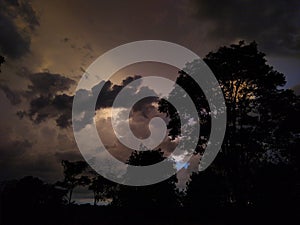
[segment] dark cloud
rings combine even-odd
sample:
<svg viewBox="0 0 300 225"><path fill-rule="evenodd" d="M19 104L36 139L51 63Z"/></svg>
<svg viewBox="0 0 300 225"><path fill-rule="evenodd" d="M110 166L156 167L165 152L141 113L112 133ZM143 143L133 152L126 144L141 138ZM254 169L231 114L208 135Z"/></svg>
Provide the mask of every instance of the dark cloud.
<svg viewBox="0 0 300 225"><path fill-rule="evenodd" d="M62 92L68 90L71 86L75 84L75 81L59 74L53 74L48 72L45 72L41 73L37 73L29 75L29 79L33 85L29 85L28 88L29 88L31 93L33 94L44 95L54 95L58 92Z"/></svg>
<svg viewBox="0 0 300 225"><path fill-rule="evenodd" d="M0 52L5 55L12 58L18 58L24 55L30 51L31 34L39 25L39 21L37 16L29 1L0 1ZM18 22L22 24L22 29L18 26Z"/></svg>
<svg viewBox="0 0 300 225"><path fill-rule="evenodd" d="M149 124L152 118L159 117L163 119L166 119L164 115L158 111L158 107L153 104L157 104L159 100L159 98L155 97L148 97L141 100L134 104L131 111L130 116L131 120L129 120L129 123L131 130L136 137L143 138L147 138L149 137L151 133L149 128Z"/></svg>
<svg viewBox="0 0 300 225"><path fill-rule="evenodd" d="M135 75L137 76L130 76L124 79L120 85L113 84L111 81L108 81L103 84L103 82L101 82L97 85L95 85L92 89L92 94L96 96L98 88L99 90L99 85L103 86L99 95L99 98L97 99L96 108L97 109L108 107L111 107L116 97L123 88L126 87L124 96L126 96L126 97L125 101L121 102L125 104L123 105L119 105L119 107L126 106L126 99L127 99L134 96L137 91L138 85L141 83L138 83L134 86L130 85L131 82L140 78L142 77L140 76Z"/></svg>
<svg viewBox="0 0 300 225"><path fill-rule="evenodd" d="M28 140L26 139L24 140L17 140L7 143L2 143L0 147L1 148L0 153L0 162L5 161L10 158L22 155L28 149L32 147L32 143Z"/></svg>
<svg viewBox="0 0 300 225"><path fill-rule="evenodd" d="M38 124L50 118L55 119L58 126L62 128L68 127L71 123L71 113L73 97L65 94L55 95L41 96L33 99L30 103L30 109L27 111L20 111L17 113L21 119L25 116L28 116L34 123Z"/></svg>
<svg viewBox="0 0 300 225"><path fill-rule="evenodd" d="M42 73L39 73L28 75L31 85L27 86L30 90L23 94L30 99L30 105L29 110L24 111L20 111L16 114L21 118L25 116L31 119L34 123L38 124L49 119L54 119L60 128L68 128L71 124L71 119L73 96L62 93L70 89L70 87L76 82L59 74L53 74L46 72ZM140 78L140 76L131 76L133 77L128 77L122 81L120 85L114 84L110 81L105 82L103 81L93 87L91 92L86 90L78 90L77 95L81 103L80 108L78 113L84 112L82 120L78 122L76 129L80 129L93 122L92 120L96 110L103 108L111 107L116 97L124 87L124 100L135 97L142 93L146 93L149 95L155 95L154 91L144 87L138 90L140 82L137 82L134 86L129 83ZM98 89L99 85L103 86L96 103L96 106L94 110L87 110L87 105L91 95L97 96L96 90ZM7 97L12 101L16 103L19 102L18 96L11 95L15 93L5 89ZM128 101L123 101L116 107L124 107L128 106ZM141 109L146 110L146 108L140 107Z"/></svg>
<svg viewBox="0 0 300 225"><path fill-rule="evenodd" d="M66 114L61 114L56 120L57 127L58 126L62 128L66 128L70 126L71 124L70 116Z"/></svg>
<svg viewBox="0 0 300 225"><path fill-rule="evenodd" d="M208 34L210 38L219 39L223 39L231 41L238 39L245 39L249 41L255 40L258 41L265 51L280 54L297 54L299 57L300 49L300 2L297 0L285 1L277 0L273 1L265 0L256 1L246 0L231 0L227 1L207 0L194 0L193 2L197 8L197 17L203 22L209 22L210 26L208 30Z"/></svg>
<svg viewBox="0 0 300 225"><path fill-rule="evenodd" d="M31 30L35 30L36 27L40 25L39 22L39 20L35 11L32 7L30 3L30 1L19 1L18 7L18 13L20 13L20 15L28 25Z"/></svg>
<svg viewBox="0 0 300 225"><path fill-rule="evenodd" d="M157 103L158 105L159 99L158 97L148 97L141 100L134 104L133 108L132 106L132 111L135 112L140 112L142 116L148 119L148 118L152 118L156 115L153 116L153 112L155 115L157 111L157 107L154 106L153 103Z"/></svg>
<svg viewBox="0 0 300 225"><path fill-rule="evenodd" d="M24 111L20 111L16 114L21 118L25 116L29 117L33 122L37 124L50 118L55 119L58 126L62 128L68 127L71 123L71 113L73 97L62 92L69 90L72 85L75 84L75 81L69 78L63 76L59 74L54 74L46 72L38 73L26 75L31 83L28 87L28 91L22 93L29 101L29 110ZM7 95L11 92L5 92L8 98L13 99L13 95Z"/></svg>
<svg viewBox="0 0 300 225"><path fill-rule="evenodd" d="M4 179L8 177L11 177L11 171L8 171L8 168L12 168L11 167L12 160L17 159L21 159L24 154L32 147L32 143L28 140L27 139L23 140L18 140L10 141L6 139L6 142L0 142L0 180ZM5 136L1 135L1 139Z"/></svg>
<svg viewBox="0 0 300 225"><path fill-rule="evenodd" d="M21 96L19 91L12 90L7 86L3 84L0 84L0 90L2 90L5 94L5 95L12 105L16 105L20 103L21 103Z"/></svg>
<svg viewBox="0 0 300 225"><path fill-rule="evenodd" d="M26 53L29 52L30 46L30 41L28 38L24 38L19 32L15 24L8 18L0 13L0 31L1 29L0 36L0 50L3 54L8 56L12 58L17 58L22 56Z"/></svg>
<svg viewBox="0 0 300 225"><path fill-rule="evenodd" d="M100 110L98 109L112 107L115 100L117 96L120 97L120 102L114 107L128 107L129 105L128 99L134 99L141 95L145 94L150 95L155 95L154 91L146 87L139 88L141 81L138 81L133 84L130 82L137 80L142 76L130 76L126 78L122 81L120 85L114 84L110 81L105 82L103 81L96 85L92 88L91 92L84 90L80 90L76 93L78 96L79 102L83 103L78 105L80 106L79 112L76 112L78 115L83 114L83 118L75 124L75 130L79 130L83 128L88 124L93 123L92 119L95 113L95 110ZM88 110L87 104L93 99L91 96L97 96L97 100L95 109ZM99 91L99 86L103 87L98 95L97 90ZM118 95L122 89L123 92L122 95Z"/></svg>

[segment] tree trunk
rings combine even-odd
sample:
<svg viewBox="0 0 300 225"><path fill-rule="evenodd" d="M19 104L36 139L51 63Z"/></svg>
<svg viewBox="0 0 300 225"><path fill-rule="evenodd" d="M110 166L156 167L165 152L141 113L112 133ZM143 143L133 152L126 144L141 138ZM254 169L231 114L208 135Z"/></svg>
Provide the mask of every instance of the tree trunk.
<svg viewBox="0 0 300 225"><path fill-rule="evenodd" d="M72 197L73 189L74 188L70 189L69 197L68 202L68 204L71 204Z"/></svg>
<svg viewBox="0 0 300 225"><path fill-rule="evenodd" d="M94 190L94 205L95 207L97 203L96 198L96 192Z"/></svg>

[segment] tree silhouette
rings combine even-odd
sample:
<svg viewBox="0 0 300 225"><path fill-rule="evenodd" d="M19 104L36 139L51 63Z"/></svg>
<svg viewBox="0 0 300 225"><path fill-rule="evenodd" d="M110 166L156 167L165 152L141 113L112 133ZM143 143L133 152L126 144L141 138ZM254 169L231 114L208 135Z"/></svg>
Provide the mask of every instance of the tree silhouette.
<svg viewBox="0 0 300 225"><path fill-rule="evenodd" d="M74 188L78 186L83 185L81 186L89 185L90 181L88 175L83 175L83 174L88 167L88 164L84 161L69 162L68 160L64 160L63 159L62 164L64 171L64 180L61 182L57 182L57 185L62 187L68 190L68 195L67 199L69 204L73 203L72 202L72 196Z"/></svg>
<svg viewBox="0 0 300 225"><path fill-rule="evenodd" d="M151 185L145 186L140 186L136 187L132 186L119 185L118 190L116 194L113 199L112 206L120 206L132 208L152 208L167 207L171 208L179 205L179 199L177 187L176 188L177 179L176 174L168 179L159 183ZM158 150L134 151L131 155L127 163L131 165L138 166L142 166L151 165L161 161L165 159L163 153L160 149ZM170 166L174 168L173 162L170 162Z"/></svg>
<svg viewBox="0 0 300 225"><path fill-rule="evenodd" d="M281 88L285 83L285 79L284 75L276 71L267 64L264 53L258 51L257 44L253 42L247 45L242 41L238 44L220 48L217 52L208 54L204 60L212 70L216 76L222 88L225 97L228 115L227 130L227 135L222 148L221 156L223 157L222 164L226 166L226 174L232 186L231 187L234 193L234 200L240 205L248 204L252 201L248 196L254 194L250 184L259 172L253 169L267 166L271 164L275 165L286 164L289 159L288 150L291 144L296 140L295 135L299 130L299 126L290 126L292 115L299 114L299 98L294 95L291 90L284 90ZM291 180L294 180L293 173L287 167L291 168L288 164L285 169L287 177ZM267 176L272 177L276 171L268 170ZM280 186L281 181L277 179L273 189ZM290 193L289 187L287 184L285 187L285 193Z"/></svg>
<svg viewBox="0 0 300 225"><path fill-rule="evenodd" d="M111 198L113 198L113 195L116 194L116 184L113 182L106 179L100 175L96 174L95 173L96 172L92 172L91 173L96 175L91 179L91 182L89 186L89 190L92 190L94 195L94 205L98 205L96 204L100 201L105 201Z"/></svg>
<svg viewBox="0 0 300 225"><path fill-rule="evenodd" d="M228 185L225 178L221 173L217 173L216 170L210 167L203 172L199 173L192 173L191 180L187 183L187 187L184 199L184 206L193 208L202 209L217 209L226 206L226 202L230 201L230 192L228 189Z"/></svg>
<svg viewBox="0 0 300 225"><path fill-rule="evenodd" d="M27 207L31 208L33 207L48 206L46 207L54 206L58 206L64 204L64 198L63 198L66 193L66 191L59 189L53 185L45 183L38 178L30 176L22 178L18 181L7 182L2 193L1 197L1 201L5 207Z"/></svg>
<svg viewBox="0 0 300 225"><path fill-rule="evenodd" d="M227 126L226 135L220 152L209 170L192 176L187 193L190 204L200 205L201 199L206 202L205 195L210 196L214 194L220 198L206 197L219 203L225 199L229 203L234 203L239 206L252 204L257 200L251 199L255 189L254 185L260 185L255 178L259 171L264 170L269 172L264 174L274 177L272 170L266 169L270 164L276 166L280 164L284 166L284 171L290 181L294 180L294 172L291 165L291 149L295 149L295 142L299 142L299 123L295 115L299 114L299 98L291 91L280 88L285 84L284 75L276 71L268 65L264 54L258 50L255 42L248 44L242 41L227 47L221 47L218 51L209 53L204 59L216 77L222 89L225 98L227 110ZM189 75L193 74L201 65L197 60L185 66L184 71L180 71L176 83L182 87L190 96L194 102L200 118L201 130L198 144L197 153L202 154L210 133L210 118L212 114L202 91ZM171 119L169 126L171 136L176 137L180 134L180 125L177 112L165 101L160 101L160 110L168 114ZM180 91L174 88L169 98L178 99L184 97ZM218 183L224 192L211 188L209 182ZM201 186L207 193L199 195L196 189ZM291 193L290 186L286 184L284 193Z"/></svg>

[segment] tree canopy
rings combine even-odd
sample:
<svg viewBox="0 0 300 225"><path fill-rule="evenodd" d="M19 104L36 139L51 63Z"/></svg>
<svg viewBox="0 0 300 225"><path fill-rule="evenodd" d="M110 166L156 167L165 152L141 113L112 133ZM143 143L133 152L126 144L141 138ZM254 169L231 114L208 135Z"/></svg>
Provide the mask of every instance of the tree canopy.
<svg viewBox="0 0 300 225"><path fill-rule="evenodd" d="M221 201L241 205L254 204L260 201L255 190L260 189L268 190L262 186L267 186L272 182L273 190L273 196L279 195L282 190L287 194L292 193L291 188L295 186L296 181L295 174L300 169L295 163L295 145L299 145L299 123L296 115L299 115L300 109L299 98L291 90L283 89L285 78L283 74L276 71L268 65L264 53L259 51L255 42L247 44L243 40L237 44L222 47L215 52L210 52L204 59L216 77L222 89L226 103L227 111L227 122L226 135L220 152L210 169L192 176L188 186L187 195L190 204L197 205L202 202L213 201L209 196L214 195L216 203ZM210 133L210 119L213 114L201 89L190 76L201 65L197 60L186 66L180 73L176 83L182 87L191 97L197 109L200 118L201 132L196 153L201 155L205 149ZM176 110L164 100L160 105L160 110L167 113L171 119L169 124L170 136L175 137L180 136L180 124ZM183 98L183 93L174 88L169 98ZM278 170L269 168L280 168L280 172L285 181L276 178L275 174ZM199 192L202 188L206 193ZM269 183L263 182L268 179ZM286 184L282 186L282 181ZM212 184L215 188L210 188ZM287 185L292 183L295 185Z"/></svg>
<svg viewBox="0 0 300 225"><path fill-rule="evenodd" d="M116 206L122 206L134 208L157 208L172 207L179 206L179 200L178 191L176 185L177 181L176 174L168 179L159 183L151 185L145 186L137 186L139 187L131 186L119 185L118 189L113 200L112 204ZM129 158L127 163L131 165L138 166L144 166L149 165L160 162L165 159L162 152L159 148L158 150L134 151ZM170 166L174 167L173 162L170 162ZM126 173L124 176L126 177Z"/></svg>

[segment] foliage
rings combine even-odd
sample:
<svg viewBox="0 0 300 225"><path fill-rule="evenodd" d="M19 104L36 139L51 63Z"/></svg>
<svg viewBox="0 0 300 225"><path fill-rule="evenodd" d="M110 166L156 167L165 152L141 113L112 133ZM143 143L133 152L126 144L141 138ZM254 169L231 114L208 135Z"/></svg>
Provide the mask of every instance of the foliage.
<svg viewBox="0 0 300 225"><path fill-rule="evenodd" d="M64 180L61 182L57 182L57 185L67 189L69 194L67 199L69 204L73 203L72 202L72 196L74 188L81 185L82 186L89 185L90 181L89 177L88 176L83 174L88 167L87 163L83 161L70 162L67 160L62 160L62 165L64 169Z"/></svg>
<svg viewBox="0 0 300 225"><path fill-rule="evenodd" d="M108 180L102 176L97 174L91 180L91 182L89 186L89 190L92 190L94 195L94 205L98 205L96 204L100 201L106 201L113 198L114 194L116 194L116 184L113 182L109 180Z"/></svg>
<svg viewBox="0 0 300 225"><path fill-rule="evenodd" d="M17 181L16 180L5 183L3 190L1 194L1 201L6 207L10 207L10 206L14 208L18 206L23 206L31 208L33 207L44 206L50 207L51 206L57 206L65 204L64 197L66 191L58 188L54 185L49 184L45 183L38 178L33 177L29 176L21 179Z"/></svg>
<svg viewBox="0 0 300 225"><path fill-rule="evenodd" d="M120 206L134 208L151 208L170 207L174 207L179 206L179 199L178 192L176 186L177 181L176 174L168 179L159 183L151 185L145 186L131 186L119 185L119 188L113 199L112 206ZM153 164L161 161L165 159L162 152L159 148L158 150L134 151L129 158L127 163L131 165L138 166L144 166ZM170 166L174 169L174 164L170 161Z"/></svg>
<svg viewBox="0 0 300 225"><path fill-rule="evenodd" d="M201 205L210 205L235 204L241 206L256 204L260 204L261 200L255 193L260 188L262 196L268 190L261 187L268 178L276 178L275 173L281 173L285 174L286 181L275 179L270 182L275 190L278 186L287 195L292 193L297 181L295 173L299 171L299 166L295 162L300 160L296 158L295 146L299 146L299 123L297 117L300 111L300 99L290 90L286 90L282 88L285 83L284 75L276 71L268 65L264 54L258 50L255 42L248 44L242 41L227 47L221 47L218 51L209 53L204 59L216 77L222 89L225 98L227 110L227 124L226 135L221 150L211 168L198 174L193 174L187 188L187 204L196 206ZM201 65L197 60L185 66L184 71L180 71L176 83L182 87L191 97L195 104L200 117L201 131L196 153L201 154L205 149L210 133L210 119L212 115L204 95L200 88L189 75L193 75ZM177 113L166 101L161 101L160 110L168 114L171 119L169 125L171 137L176 138L180 133L180 126ZM183 94L178 90L174 88L169 98L182 98ZM291 185L281 185L283 182ZM272 193L279 194L279 190Z"/></svg>

